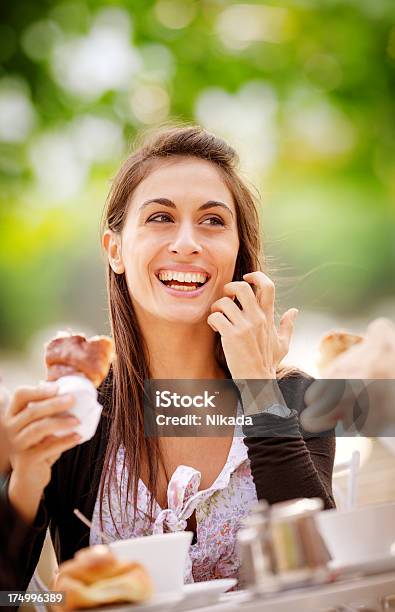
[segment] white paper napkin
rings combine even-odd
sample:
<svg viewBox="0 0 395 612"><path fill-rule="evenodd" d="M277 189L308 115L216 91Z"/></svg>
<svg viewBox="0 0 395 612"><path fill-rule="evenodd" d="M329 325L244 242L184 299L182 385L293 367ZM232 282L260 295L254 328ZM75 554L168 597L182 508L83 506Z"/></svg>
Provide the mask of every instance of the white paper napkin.
<svg viewBox="0 0 395 612"><path fill-rule="evenodd" d="M71 408L67 410L67 414L72 415L79 419L80 423L73 431L81 436L80 444L92 438L96 431L100 418L102 410L102 406L97 400L97 389L89 379L83 376L74 375L61 377L56 381L59 388L58 395L63 394L71 394L75 397L75 402ZM61 430L54 434L60 437L72 433L66 430Z"/></svg>

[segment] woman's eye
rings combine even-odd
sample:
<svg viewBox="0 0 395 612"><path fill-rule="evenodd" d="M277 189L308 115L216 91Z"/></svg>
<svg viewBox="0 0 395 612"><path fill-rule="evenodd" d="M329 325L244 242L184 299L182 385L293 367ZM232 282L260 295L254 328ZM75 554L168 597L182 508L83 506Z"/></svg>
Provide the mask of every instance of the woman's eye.
<svg viewBox="0 0 395 612"><path fill-rule="evenodd" d="M224 223L222 219L218 217L211 217L207 219L202 223L206 223L206 221L213 222L208 224L210 225L224 225Z"/></svg>
<svg viewBox="0 0 395 612"><path fill-rule="evenodd" d="M151 222L152 221L157 222L161 222L160 218L165 218L165 220L171 219L171 218L168 214L164 213L163 213L152 216L147 221L147 222Z"/></svg>

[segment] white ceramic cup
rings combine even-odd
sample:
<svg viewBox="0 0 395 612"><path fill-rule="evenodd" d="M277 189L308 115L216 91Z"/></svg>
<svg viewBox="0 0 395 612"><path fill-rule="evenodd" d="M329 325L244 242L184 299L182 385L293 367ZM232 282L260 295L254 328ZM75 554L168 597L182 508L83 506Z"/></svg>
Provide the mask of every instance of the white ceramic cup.
<svg viewBox="0 0 395 612"><path fill-rule="evenodd" d="M184 572L189 548L193 534L188 531L177 532L146 536L116 541L109 544L112 551L118 559L125 561L135 561L141 563L148 571L152 579L156 593L176 592L182 589L184 582Z"/></svg>
<svg viewBox="0 0 395 612"><path fill-rule="evenodd" d="M75 427L73 431L82 437L80 444L92 438L96 431L101 415L102 407L97 400L97 390L91 381L84 376L72 375L59 378L56 382L59 388L58 395L71 393L74 397L75 401L72 407L67 410L67 415L71 414L79 419L80 424ZM62 436L70 432L60 430L53 435Z"/></svg>
<svg viewBox="0 0 395 612"><path fill-rule="evenodd" d="M392 554L395 550L392 546L395 541L395 502L383 504L363 506L359 508L345 511L329 510L321 512L316 517L318 527L332 557L336 564L345 565L387 556Z"/></svg>

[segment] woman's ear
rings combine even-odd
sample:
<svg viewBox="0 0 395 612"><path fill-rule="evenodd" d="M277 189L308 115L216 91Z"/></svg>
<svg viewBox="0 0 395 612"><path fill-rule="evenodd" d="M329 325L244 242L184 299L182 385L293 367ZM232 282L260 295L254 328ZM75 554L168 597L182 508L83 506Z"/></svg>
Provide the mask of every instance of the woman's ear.
<svg viewBox="0 0 395 612"><path fill-rule="evenodd" d="M122 274L125 270L122 258L121 247L121 237L119 233L109 229L104 232L102 239L102 244L107 253L109 263L114 272L118 274Z"/></svg>

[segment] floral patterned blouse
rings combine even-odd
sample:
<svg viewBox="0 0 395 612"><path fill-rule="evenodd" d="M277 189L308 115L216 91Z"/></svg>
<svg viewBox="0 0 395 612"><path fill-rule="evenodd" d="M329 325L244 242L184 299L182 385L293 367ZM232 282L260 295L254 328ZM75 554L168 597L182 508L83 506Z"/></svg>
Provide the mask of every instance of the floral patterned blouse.
<svg viewBox="0 0 395 612"><path fill-rule="evenodd" d="M167 508L162 508L154 500L153 511L154 522L147 523L147 515L149 507L149 492L140 478L138 485L138 501L136 519L133 527L133 504L129 501L130 514L127 521L121 521L121 510L124 506L126 497L126 477L121 479L124 451L122 447L118 450L117 461L117 481L122 482L120 499L115 489L111 491L111 510L121 539L186 530L187 519L196 511L196 542L190 546L184 577L185 583L205 581L222 578L237 577L240 564L236 548L236 536L241 521L249 512L252 505L257 502L256 490L253 481L246 447L239 432L233 439L226 463L215 481L208 489L200 490L201 473L192 467L181 465L175 470L169 482L167 492ZM110 514L108 497L103 498L103 530L110 540L120 539ZM90 545L101 543L99 511L99 495L97 497L92 520L90 539Z"/></svg>

